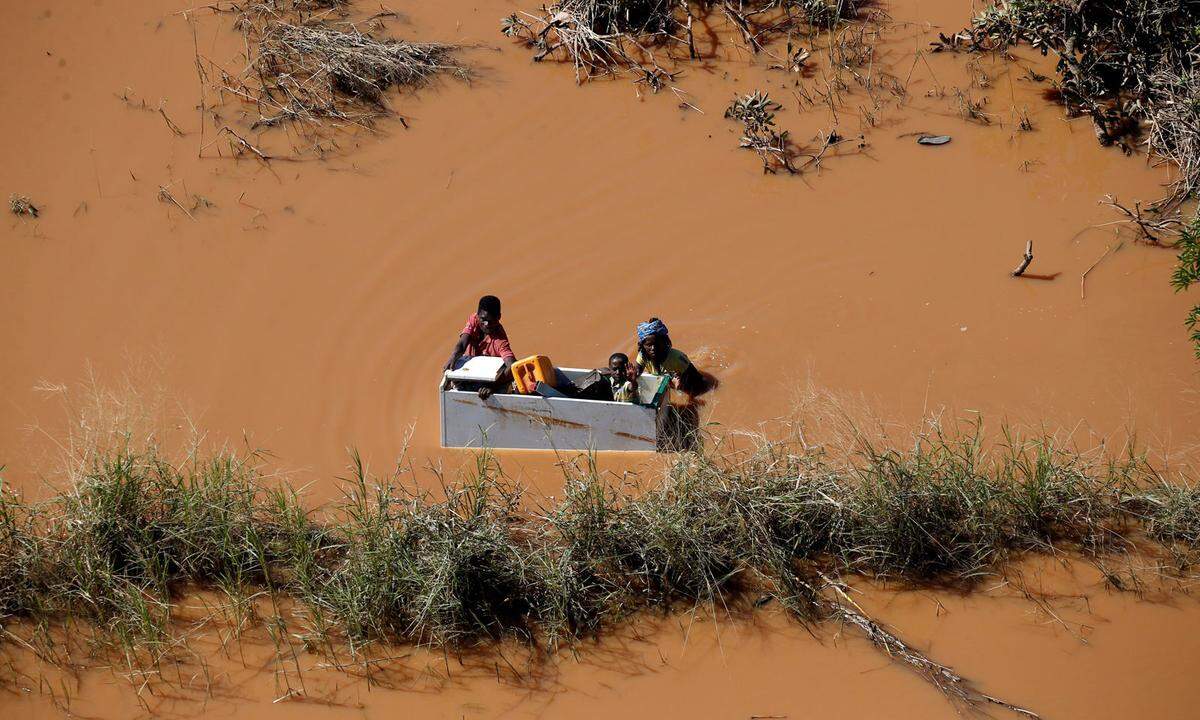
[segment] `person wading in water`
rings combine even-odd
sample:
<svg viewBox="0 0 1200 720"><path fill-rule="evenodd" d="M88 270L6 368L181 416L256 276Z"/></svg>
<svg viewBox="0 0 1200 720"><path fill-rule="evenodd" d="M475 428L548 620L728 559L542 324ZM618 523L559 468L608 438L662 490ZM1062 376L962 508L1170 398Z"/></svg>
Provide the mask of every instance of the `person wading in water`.
<svg viewBox="0 0 1200 720"><path fill-rule="evenodd" d="M713 379L702 374L682 351L674 348L666 325L658 318L651 318L637 326L638 350L635 362L640 372L653 374L670 376L674 387L691 397L701 395L712 389L715 383Z"/></svg>

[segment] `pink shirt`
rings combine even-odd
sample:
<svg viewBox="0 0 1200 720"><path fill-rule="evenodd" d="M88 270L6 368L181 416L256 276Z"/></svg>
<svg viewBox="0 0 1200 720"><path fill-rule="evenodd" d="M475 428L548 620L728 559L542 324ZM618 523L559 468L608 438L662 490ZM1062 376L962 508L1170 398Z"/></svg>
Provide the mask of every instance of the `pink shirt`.
<svg viewBox="0 0 1200 720"><path fill-rule="evenodd" d="M491 335L485 335L476 315L472 314L468 317L467 322L460 335L468 335L469 339L465 353L466 357L479 356L485 356L498 357L515 361L515 355L511 349L507 335L502 325L498 323L493 323Z"/></svg>

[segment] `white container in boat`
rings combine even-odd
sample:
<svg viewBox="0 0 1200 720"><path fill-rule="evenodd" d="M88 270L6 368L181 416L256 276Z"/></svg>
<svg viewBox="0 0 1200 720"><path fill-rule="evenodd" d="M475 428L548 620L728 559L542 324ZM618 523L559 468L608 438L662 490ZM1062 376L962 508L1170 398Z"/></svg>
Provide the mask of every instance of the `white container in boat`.
<svg viewBox="0 0 1200 720"><path fill-rule="evenodd" d="M497 380L505 366L502 358L487 356L474 356L467 358L460 358L452 369L445 372L446 379L456 381L493 382Z"/></svg>

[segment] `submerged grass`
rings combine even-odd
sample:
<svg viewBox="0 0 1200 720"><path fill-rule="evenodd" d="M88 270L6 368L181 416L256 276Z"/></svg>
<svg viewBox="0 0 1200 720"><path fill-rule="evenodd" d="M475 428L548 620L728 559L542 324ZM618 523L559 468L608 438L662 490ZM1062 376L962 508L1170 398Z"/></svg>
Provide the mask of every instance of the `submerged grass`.
<svg viewBox="0 0 1200 720"><path fill-rule="evenodd" d="M633 613L691 605L730 607L776 600L806 623L834 619L858 628L873 642L969 707L993 702L871 620L842 591L844 579L856 575L920 584L971 586L1023 554L1069 552L1091 557L1147 544L1169 555L1178 569L1191 565L1200 549L1200 489L1167 480L1136 455L1115 459L1058 446L1051 437L1017 438L987 448L976 426L958 435L931 430L905 450L862 442L851 456L799 443L757 441L744 450L680 455L660 482L648 485L608 483L588 456L567 463L563 497L531 505L487 452L464 478L424 491L398 474L376 480L356 455L342 501L313 514L294 491L264 482L256 456L218 454L173 465L154 444L136 450L130 442L95 450L61 496L28 504L6 489L0 495L0 606L5 620L20 618L37 625L85 620L97 638L124 653L160 653L170 646L172 599L197 586L240 598L264 593L298 600L310 648L348 647L357 655L373 644L401 642L465 648L508 635L553 649L599 633Z"/></svg>

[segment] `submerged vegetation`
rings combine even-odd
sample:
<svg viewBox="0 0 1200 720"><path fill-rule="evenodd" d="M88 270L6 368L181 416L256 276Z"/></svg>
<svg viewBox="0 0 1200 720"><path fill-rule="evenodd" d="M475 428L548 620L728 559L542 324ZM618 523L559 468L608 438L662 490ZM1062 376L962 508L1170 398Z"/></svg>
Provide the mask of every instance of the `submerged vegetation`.
<svg viewBox="0 0 1200 720"><path fill-rule="evenodd" d="M606 482L588 457L566 463L563 497L546 505L524 497L487 452L464 478L424 491L401 474L375 479L356 455L342 501L320 510L308 509L291 488L264 483L256 458L221 454L173 465L153 444L137 449L129 440L88 452L63 495L28 504L6 489L0 497L0 609L9 628L30 627L28 642L47 660L61 660L52 629L63 625L91 629L92 640L153 665L172 648L172 600L192 588L228 594L228 608L245 607L251 597L287 598L296 607L286 621L278 608L274 620L316 653L347 647L356 657L378 643L415 643L463 648L506 636L554 649L600 633L636 613L692 605L727 607L776 601L804 623L839 620L970 708L996 702L868 617L851 601L845 581L852 576L969 587L1026 553L1073 552L1096 558L1150 542L1177 571L1200 558L1200 490L1166 482L1136 455L1118 459L1070 451L1049 438L1019 439L985 450L978 429L958 437L932 431L906 451L861 443L857 454L845 457L800 443L758 441L748 449L707 456L681 454L658 484Z"/></svg>
<svg viewBox="0 0 1200 720"><path fill-rule="evenodd" d="M456 46L440 43L418 43L384 37L382 20L397 14L386 10L355 20L345 0L265 0L229 8L236 16L235 26L245 34L245 70L235 75L197 54L196 62L202 85L215 92L223 103L230 98L253 109L245 117L251 131L291 124L312 146L292 148L298 153L323 153L337 143L326 138L324 127L372 129L377 118L394 113L384 94L392 88L417 89L441 74L468 79L469 69L455 59ZM220 134L229 136L234 155L252 154L265 161L269 156L226 124L220 126Z"/></svg>
<svg viewBox="0 0 1200 720"><path fill-rule="evenodd" d="M762 53L776 61L769 67L799 76L808 70L819 36L824 35L830 72L823 75L824 87L802 88L797 78L795 95L800 106L828 107L834 127L852 86L862 87L870 101L854 104L865 126L874 126L888 101L904 102L908 84L874 63L874 47L888 18L879 10L860 11L858 3L848 0L563 0L543 6L539 12L517 12L502 20L501 29L506 36L521 39L534 51L534 61L556 59L573 65L577 82L625 74L633 76L637 85L655 92L668 88L682 100L687 94L673 84L685 63L714 58L722 41L713 29L715 23L730 30L734 43L753 56ZM724 116L744 123L739 145L758 154L764 173L797 175L808 169L819 169L822 158L847 140L835 129L818 132L813 148L796 146L788 132L775 127L774 113L782 107L757 90L734 99ZM856 145L861 152L867 144L860 134ZM699 110L685 99L679 107Z"/></svg>
<svg viewBox="0 0 1200 720"><path fill-rule="evenodd" d="M794 34L810 37L858 14L857 4L849 0L645 0L558 0L533 13L514 13L502 21L502 31L507 35L526 39L535 52L535 61L557 56L573 64L578 80L629 72L656 92L674 77L674 72L660 65L655 50L686 52L689 60L701 59L703 52L697 45L694 27L718 15L729 22L752 52L758 53L769 41Z"/></svg>

